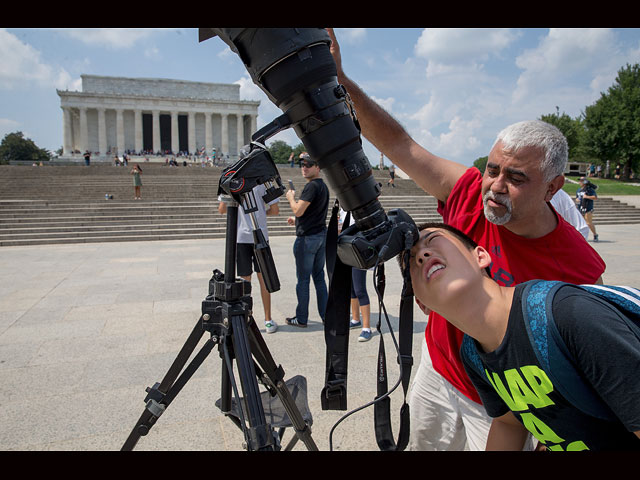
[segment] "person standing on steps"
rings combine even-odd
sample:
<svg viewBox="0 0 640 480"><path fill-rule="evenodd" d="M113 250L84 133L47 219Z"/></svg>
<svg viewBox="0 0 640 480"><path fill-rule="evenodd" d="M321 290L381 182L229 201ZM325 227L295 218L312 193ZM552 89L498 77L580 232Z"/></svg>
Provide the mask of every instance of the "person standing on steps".
<svg viewBox="0 0 640 480"><path fill-rule="evenodd" d="M142 170L137 163L130 172L133 176L134 194L134 200L141 200L141 189L142 183L141 176Z"/></svg>

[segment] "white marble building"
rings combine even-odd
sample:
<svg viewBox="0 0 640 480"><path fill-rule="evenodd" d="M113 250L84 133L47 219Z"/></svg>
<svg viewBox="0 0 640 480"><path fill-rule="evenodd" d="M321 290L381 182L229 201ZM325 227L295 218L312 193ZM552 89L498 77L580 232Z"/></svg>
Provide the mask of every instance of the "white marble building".
<svg viewBox="0 0 640 480"><path fill-rule="evenodd" d="M211 155L213 149L234 159L242 146L249 143L251 135L257 130L257 120L259 101L244 101L239 98L239 85L208 83L152 78L131 78L82 75L82 92L56 90L60 98L63 115L63 157L80 159L86 150L92 152L92 160L110 159L127 151L159 153L164 156L168 152L187 152L195 154L204 148L207 155Z"/></svg>

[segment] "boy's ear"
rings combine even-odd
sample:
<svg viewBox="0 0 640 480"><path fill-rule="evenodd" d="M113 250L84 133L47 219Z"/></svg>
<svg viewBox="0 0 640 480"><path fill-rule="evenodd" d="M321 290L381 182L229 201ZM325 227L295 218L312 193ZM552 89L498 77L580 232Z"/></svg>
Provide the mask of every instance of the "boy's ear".
<svg viewBox="0 0 640 480"><path fill-rule="evenodd" d="M429 315L430 311L430 309L423 304L418 298L415 298L415 301L419 308L427 315Z"/></svg>
<svg viewBox="0 0 640 480"><path fill-rule="evenodd" d="M491 265L492 259L488 251L483 247L479 246L474 249L479 266L483 269Z"/></svg>

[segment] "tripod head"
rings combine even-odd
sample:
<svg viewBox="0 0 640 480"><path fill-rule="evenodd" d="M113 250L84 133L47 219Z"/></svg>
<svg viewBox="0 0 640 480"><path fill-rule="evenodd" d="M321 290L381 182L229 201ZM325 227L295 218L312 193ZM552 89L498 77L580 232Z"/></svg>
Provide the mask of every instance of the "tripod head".
<svg viewBox="0 0 640 480"><path fill-rule="evenodd" d="M248 153L246 146L241 153L239 161L223 170L218 187L218 195L227 196L233 199L235 205L240 205L245 213L249 215L253 224L254 250L267 290L271 293L279 290L280 285L272 255L264 234L259 227L255 214L258 210L258 201L263 201L267 204L283 194L284 190L279 173L268 151L262 143L252 140ZM256 188L260 185L264 185L265 192L261 199L256 199ZM234 248L227 243L227 253L230 248ZM230 235L228 231L227 238L228 243Z"/></svg>

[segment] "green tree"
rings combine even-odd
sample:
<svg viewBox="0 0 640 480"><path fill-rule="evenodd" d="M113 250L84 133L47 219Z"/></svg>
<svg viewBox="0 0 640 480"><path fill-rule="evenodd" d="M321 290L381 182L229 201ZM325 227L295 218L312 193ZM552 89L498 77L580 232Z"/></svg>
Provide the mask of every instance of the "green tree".
<svg viewBox="0 0 640 480"><path fill-rule="evenodd" d="M275 140L268 146L268 150L273 160L277 164L283 164L287 163L290 155L293 150L287 143L281 140Z"/></svg>
<svg viewBox="0 0 640 480"><path fill-rule="evenodd" d="M605 160L610 160L613 168L617 163L623 164L622 179L628 179L631 171L637 171L640 166L640 65L636 63L632 66L628 64L619 70L615 82L593 105L586 107L584 118L586 129L585 139L588 146L597 156Z"/></svg>
<svg viewBox="0 0 640 480"><path fill-rule="evenodd" d="M281 140L275 140L268 146L268 150L276 164L289 164L289 157L292 152L297 162L300 153L304 152L306 150L305 146L301 143L293 147Z"/></svg>
<svg viewBox="0 0 640 480"><path fill-rule="evenodd" d="M582 144L584 140L584 132L585 128L581 117L574 119L565 113L559 115L559 108L556 106L556 113L541 116L540 120L555 126L561 131L567 140L568 148L568 158L572 161L589 161L593 159L587 159L588 155Z"/></svg>
<svg viewBox="0 0 640 480"><path fill-rule="evenodd" d="M7 164L11 160L45 161L51 158L50 152L45 149L39 148L31 139L25 138L22 132L18 131L13 133L6 134L0 145L0 164Z"/></svg>
<svg viewBox="0 0 640 480"><path fill-rule="evenodd" d="M473 166L476 167L483 175L488 160L488 156L483 156L485 157L480 157L474 161Z"/></svg>

